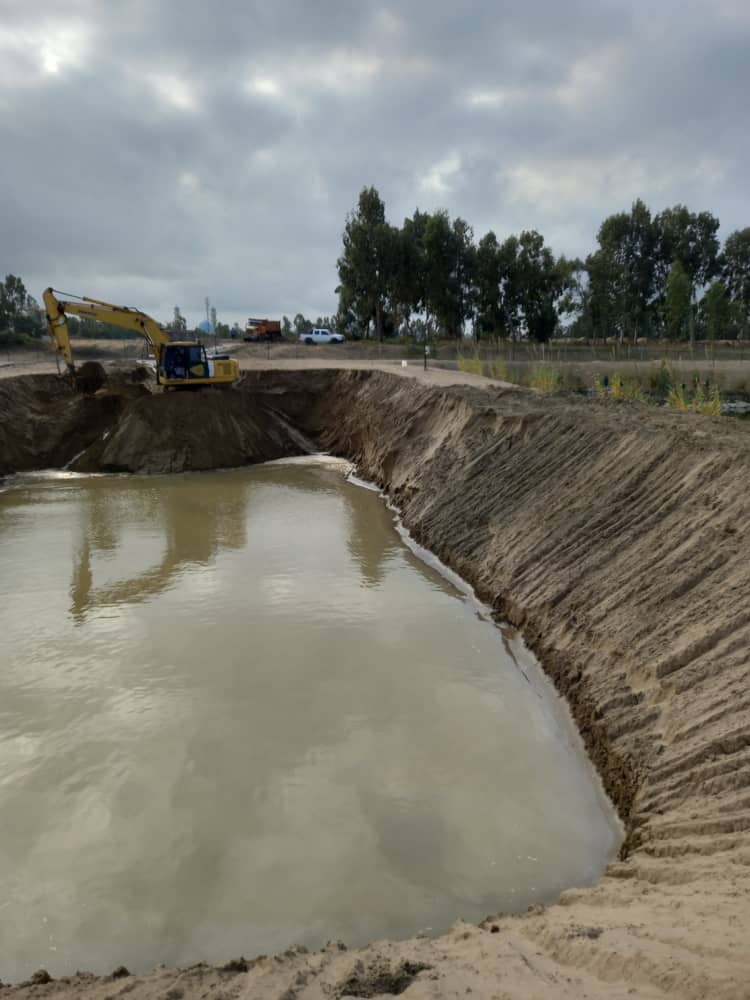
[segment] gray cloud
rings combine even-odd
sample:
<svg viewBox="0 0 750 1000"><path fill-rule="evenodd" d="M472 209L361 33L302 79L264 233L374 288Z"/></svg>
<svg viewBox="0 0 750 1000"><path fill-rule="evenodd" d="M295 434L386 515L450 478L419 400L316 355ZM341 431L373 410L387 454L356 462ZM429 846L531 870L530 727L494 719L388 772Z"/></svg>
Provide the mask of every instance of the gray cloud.
<svg viewBox="0 0 750 1000"><path fill-rule="evenodd" d="M341 0L200 3L195 0L131 0L115 6L103 0L0 0L0 206L2 213L0 272L20 273L37 297L46 284L139 306L165 319L176 302L195 321L208 294L225 321L243 320L249 314L329 313L335 310L336 261L344 219L364 184L377 186L395 223L414 210L442 207L471 221L478 236L491 227L500 235L537 227L560 253L583 254L593 246L598 222L641 196L656 210L679 201L719 214L725 232L750 223L745 167L750 152L744 103L750 88L750 9L744 1L546 0L474 0L461 5L440 0L404 0L400 3Z"/></svg>

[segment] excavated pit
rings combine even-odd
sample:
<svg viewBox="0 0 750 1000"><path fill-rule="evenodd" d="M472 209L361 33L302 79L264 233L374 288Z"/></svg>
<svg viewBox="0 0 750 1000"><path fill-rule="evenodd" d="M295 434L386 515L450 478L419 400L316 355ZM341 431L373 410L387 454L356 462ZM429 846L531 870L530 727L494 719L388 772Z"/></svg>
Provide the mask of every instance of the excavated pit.
<svg viewBox="0 0 750 1000"><path fill-rule="evenodd" d="M242 465L322 447L355 460L363 476L379 483L398 505L413 536L469 581L502 618L519 627L562 693L566 695L590 753L628 829L622 857L592 889L566 891L557 906L453 932L439 940L374 945L357 953L360 964L414 962L430 968L430 997L463 994L529 996L747 997L750 968L745 936L750 916L750 696L748 692L750 549L746 528L750 474L750 429L742 424L653 410L637 404L602 405L497 388L433 387L378 371L267 371L245 375L235 389L154 395L149 385L123 374L90 396L77 396L54 376L31 376L0 382L0 473L54 466L89 471L161 472ZM255 996L278 996L291 985L298 1000L332 994L350 977L356 960L335 948L312 958L293 952L277 963L265 960L247 966L247 989ZM209 972L180 983L186 997L208 988ZM147 976L133 982L133 997L158 995ZM74 995L98 995L99 981L76 981ZM424 971L406 991L419 997Z"/></svg>

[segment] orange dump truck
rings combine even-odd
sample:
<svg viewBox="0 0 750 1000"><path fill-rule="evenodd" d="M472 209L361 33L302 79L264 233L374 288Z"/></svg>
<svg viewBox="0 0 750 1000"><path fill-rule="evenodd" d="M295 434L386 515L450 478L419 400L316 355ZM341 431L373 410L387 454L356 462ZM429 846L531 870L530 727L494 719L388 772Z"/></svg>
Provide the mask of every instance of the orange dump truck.
<svg viewBox="0 0 750 1000"><path fill-rule="evenodd" d="M282 340L281 325L279 321L273 321L266 319L257 319L249 318L247 321L243 338L247 342L263 342L278 341Z"/></svg>

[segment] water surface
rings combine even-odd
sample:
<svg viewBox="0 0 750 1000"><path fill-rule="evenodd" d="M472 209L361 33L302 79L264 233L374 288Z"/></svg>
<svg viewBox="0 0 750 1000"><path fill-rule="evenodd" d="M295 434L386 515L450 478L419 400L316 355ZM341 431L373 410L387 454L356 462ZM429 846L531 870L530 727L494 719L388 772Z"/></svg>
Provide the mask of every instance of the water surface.
<svg viewBox="0 0 750 1000"><path fill-rule="evenodd" d="M294 941L314 946L339 936L352 945L376 937L445 929L458 916L476 920L499 909L516 910L597 878L619 842L619 829L558 700L529 658L514 659L508 641L468 597L410 551L395 529L393 516L376 494L345 481L340 468L290 463L222 473L151 478L31 476L11 481L0 497L0 980L17 980L42 965L58 976L82 967L105 973L123 961L131 969L280 950Z"/></svg>

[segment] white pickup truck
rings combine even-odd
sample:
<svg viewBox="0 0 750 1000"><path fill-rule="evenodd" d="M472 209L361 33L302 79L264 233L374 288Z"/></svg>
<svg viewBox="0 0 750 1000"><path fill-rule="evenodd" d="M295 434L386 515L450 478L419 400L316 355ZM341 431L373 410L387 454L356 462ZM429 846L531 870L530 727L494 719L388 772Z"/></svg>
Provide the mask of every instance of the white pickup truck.
<svg viewBox="0 0 750 1000"><path fill-rule="evenodd" d="M343 343L346 338L342 335L327 329L315 328L308 332L300 334L299 341L310 345L317 344L332 344Z"/></svg>

